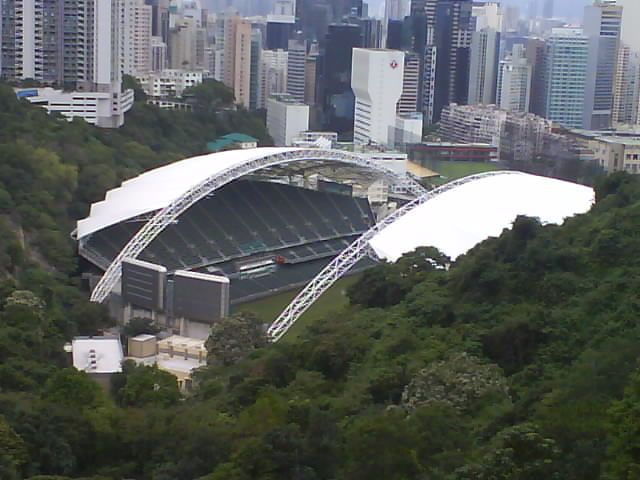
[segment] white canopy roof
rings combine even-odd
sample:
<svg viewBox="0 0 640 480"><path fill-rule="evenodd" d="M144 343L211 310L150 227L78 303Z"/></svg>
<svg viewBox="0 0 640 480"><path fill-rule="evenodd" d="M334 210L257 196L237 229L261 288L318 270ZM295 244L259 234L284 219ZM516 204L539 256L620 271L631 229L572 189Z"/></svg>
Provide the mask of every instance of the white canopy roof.
<svg viewBox="0 0 640 480"><path fill-rule="evenodd" d="M596 198L592 188L555 179L520 173L521 174L492 176L473 181L441 194L412 210L376 235L369 243L379 257L394 262L404 254L422 246L433 246L454 259L487 238L500 235L504 228L509 228L519 214L538 218L544 223L560 224L568 217L588 211Z"/></svg>
<svg viewBox="0 0 640 480"><path fill-rule="evenodd" d="M105 199L92 205L89 216L77 222L77 239L123 221L166 207L188 190L208 178L229 168L272 155L301 149L268 147L254 149L225 151L193 157L151 170L124 182L121 186L107 192Z"/></svg>

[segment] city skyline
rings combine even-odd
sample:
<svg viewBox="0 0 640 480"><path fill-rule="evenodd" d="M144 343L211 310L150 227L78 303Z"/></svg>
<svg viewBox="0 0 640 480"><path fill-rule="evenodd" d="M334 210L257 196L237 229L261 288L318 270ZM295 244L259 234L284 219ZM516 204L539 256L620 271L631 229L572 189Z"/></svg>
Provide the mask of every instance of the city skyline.
<svg viewBox="0 0 640 480"><path fill-rule="evenodd" d="M384 4L386 20L371 18L363 0L276 0L263 15L248 17L228 6L254 11L255 2L235 0L214 1L124 0L82 0L83 9L74 10L63 0L3 0L2 70L1 77L14 83L33 79L44 86L28 99L43 105L54 105L69 118L78 116L103 127L120 127L131 102L129 91L121 92L122 75L134 76L151 101L165 108L183 108L185 90L213 78L230 88L236 105L253 111L269 109L271 96L286 94L309 108L308 129L335 132L342 141L367 138L369 142L394 145L395 134L363 134L358 124L374 102L364 107L363 90L357 78L364 67L354 72L353 51L374 51L383 47L397 52L399 72L408 71L394 87L401 90L393 102L400 119L385 113L386 129L407 130L399 138L413 137L418 116L427 125L439 122L441 113L449 105L500 105L506 110L539 115L566 127L602 130L623 123L639 124L640 75L635 66L640 50L629 27L634 10L607 2L596 2L584 8L580 22L549 18L556 1L528 0L525 12L496 3L467 0L393 0ZM81 114L69 90L101 98L104 105ZM109 91L118 102L108 111ZM624 98L635 104L625 109ZM85 28L87 18L96 28ZM355 101L358 87L361 99Z"/></svg>

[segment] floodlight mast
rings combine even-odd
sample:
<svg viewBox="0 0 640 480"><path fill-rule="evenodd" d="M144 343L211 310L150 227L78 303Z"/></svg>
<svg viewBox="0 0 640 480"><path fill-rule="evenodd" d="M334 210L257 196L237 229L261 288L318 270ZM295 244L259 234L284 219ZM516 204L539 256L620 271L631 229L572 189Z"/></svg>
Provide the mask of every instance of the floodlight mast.
<svg viewBox="0 0 640 480"><path fill-rule="evenodd" d="M359 237L336 257L313 279L303 289L268 328L268 336L273 343L281 339L309 307L338 280L345 274L360 260L369 255L375 256L369 243L377 234L396 221L419 206L444 193L465 184L484 178L495 176L520 174L520 172L512 171L494 171L473 175L455 180L433 190L422 194L409 203L396 210Z"/></svg>
<svg viewBox="0 0 640 480"><path fill-rule="evenodd" d="M111 263L92 292L91 302L103 303L121 278L121 268L123 260L127 258L137 258L152 241L169 225L194 204L212 192L237 179L266 168L302 161L318 161L333 162L360 167L377 173L387 178L394 188L417 197L424 193L425 189L408 175L400 175L362 155L339 150L305 149L298 149L289 151L269 154L225 169L207 178L187 191L169 205L158 211L130 240Z"/></svg>

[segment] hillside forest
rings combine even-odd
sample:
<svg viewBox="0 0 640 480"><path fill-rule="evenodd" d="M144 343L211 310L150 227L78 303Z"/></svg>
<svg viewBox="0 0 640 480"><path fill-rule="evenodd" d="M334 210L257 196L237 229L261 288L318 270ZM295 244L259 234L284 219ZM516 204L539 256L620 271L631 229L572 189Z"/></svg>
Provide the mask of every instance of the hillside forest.
<svg viewBox="0 0 640 480"><path fill-rule="evenodd" d="M246 111L222 108L226 101L218 85L194 93L202 102L193 112L165 112L138 102L121 130L107 131L53 117L16 99L9 87L0 87L0 476L3 480L128 479L151 480L632 480L640 478L640 234L640 180L622 173L599 179L593 210L557 226L542 225L537 219L521 217L497 238L488 239L454 262L432 248L422 248L393 263L369 270L348 291L350 306L309 326L295 338L268 346L261 333L264 320L247 315L232 316L212 330L208 366L197 373L195 390L188 398L180 394L174 377L155 368L127 364L107 392L85 374L68 367L62 347L74 334L94 334L111 324L103 307L88 303L70 234L74 222L109 188L137 172L201 151L205 142L230 131L241 131L270 142L259 119ZM225 340L239 333L247 340L231 350L224 348Z"/></svg>

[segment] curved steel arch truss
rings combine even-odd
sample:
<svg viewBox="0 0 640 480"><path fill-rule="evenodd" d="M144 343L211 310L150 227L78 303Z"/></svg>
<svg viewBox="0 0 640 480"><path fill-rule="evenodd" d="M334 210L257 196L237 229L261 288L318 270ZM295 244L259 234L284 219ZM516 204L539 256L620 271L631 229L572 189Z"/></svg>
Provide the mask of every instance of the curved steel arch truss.
<svg viewBox="0 0 640 480"><path fill-rule="evenodd" d="M168 206L158 211L131 239L109 266L93 291L91 297L91 301L101 303L106 299L120 279L122 261L127 258L135 258L169 225L190 207L210 193L239 178L266 168L302 161L316 160L351 165L377 172L391 180L395 190L418 196L424 193L424 188L408 176L398 174L361 155L338 150L298 149L264 156L223 170L211 176L190 189Z"/></svg>
<svg viewBox="0 0 640 480"><path fill-rule="evenodd" d="M431 191L427 192L390 214L357 239L336 257L312 280L303 289L269 327L268 334L271 340L275 342L282 338L286 333L312 304L340 278L345 274L360 260L368 255L376 257L370 246L369 242L381 231L417 207L446 192L468 183L491 176L519 174L521 172L509 171L493 171L474 175L455 180Z"/></svg>

